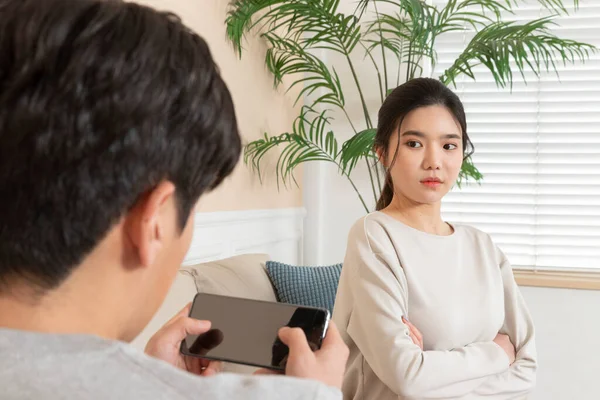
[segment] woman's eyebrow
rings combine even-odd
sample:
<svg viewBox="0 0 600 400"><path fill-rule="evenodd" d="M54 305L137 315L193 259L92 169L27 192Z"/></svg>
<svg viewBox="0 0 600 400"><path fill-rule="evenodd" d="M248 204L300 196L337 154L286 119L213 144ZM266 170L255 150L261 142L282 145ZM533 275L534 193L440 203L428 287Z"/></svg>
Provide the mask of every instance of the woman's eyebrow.
<svg viewBox="0 0 600 400"><path fill-rule="evenodd" d="M403 137L406 136L415 136L421 138L425 138L426 136L425 134L419 131L413 130L409 130L404 132L400 135ZM461 136L455 133L450 133L452 134L448 134L442 135L442 138L447 139L461 139Z"/></svg>

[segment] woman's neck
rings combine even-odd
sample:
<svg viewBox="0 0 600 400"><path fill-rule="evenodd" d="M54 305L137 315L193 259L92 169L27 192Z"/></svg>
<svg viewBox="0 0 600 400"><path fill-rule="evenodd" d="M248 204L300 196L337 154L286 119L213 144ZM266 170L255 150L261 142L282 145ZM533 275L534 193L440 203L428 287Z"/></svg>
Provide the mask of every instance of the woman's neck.
<svg viewBox="0 0 600 400"><path fill-rule="evenodd" d="M399 195L395 195L389 205L381 211L399 220L405 224L415 229L428 233L436 235L449 235L453 233L453 228L442 219L441 214L441 202L432 203L428 204L418 203Z"/></svg>

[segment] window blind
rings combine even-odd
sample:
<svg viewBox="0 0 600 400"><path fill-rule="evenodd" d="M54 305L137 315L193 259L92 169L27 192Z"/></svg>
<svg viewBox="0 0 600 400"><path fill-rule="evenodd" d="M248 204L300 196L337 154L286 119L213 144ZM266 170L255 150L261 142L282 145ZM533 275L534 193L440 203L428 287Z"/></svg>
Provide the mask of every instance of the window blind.
<svg viewBox="0 0 600 400"><path fill-rule="evenodd" d="M525 81L515 69L513 88L499 89L490 73L483 65L475 68L476 81L466 77L459 77L454 89L465 105L469 134L475 146L474 163L484 175L482 184L469 183L453 190L444 200L442 212L446 220L473 225L490 234L515 267L539 269L600 269L600 54L593 54L587 62L565 65L557 63L559 73L543 73L539 78L530 70L525 72ZM558 17L552 32L559 36L600 46L600 0L581 0L578 10L568 9L570 15ZM431 74L436 77L449 67L471 39L474 33L466 28L464 32L452 32L440 37L437 42L438 62ZM519 7L515 14L503 14L503 20L525 22L550 14L534 1ZM433 5L442 6L445 0L435 0Z"/></svg>

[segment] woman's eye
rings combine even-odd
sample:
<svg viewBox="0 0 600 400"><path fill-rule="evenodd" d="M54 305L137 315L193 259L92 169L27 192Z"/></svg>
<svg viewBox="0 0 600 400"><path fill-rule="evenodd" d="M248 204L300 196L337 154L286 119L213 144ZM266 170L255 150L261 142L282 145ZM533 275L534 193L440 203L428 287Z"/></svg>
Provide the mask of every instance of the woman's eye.
<svg viewBox="0 0 600 400"><path fill-rule="evenodd" d="M444 147L445 150L453 150L458 148L458 146L454 144L452 144L448 143L450 144L445 144Z"/></svg>
<svg viewBox="0 0 600 400"><path fill-rule="evenodd" d="M409 141L406 143L408 147L414 148L418 148L423 146L419 143L420 142L415 141Z"/></svg>

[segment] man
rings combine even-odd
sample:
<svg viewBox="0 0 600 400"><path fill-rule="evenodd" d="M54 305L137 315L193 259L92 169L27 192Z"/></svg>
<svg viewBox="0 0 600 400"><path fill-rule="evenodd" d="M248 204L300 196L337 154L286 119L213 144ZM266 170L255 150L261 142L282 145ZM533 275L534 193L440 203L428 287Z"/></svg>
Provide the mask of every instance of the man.
<svg viewBox="0 0 600 400"><path fill-rule="evenodd" d="M144 355L125 345L143 329L166 295L191 241L194 206L202 194L218 186L237 164L241 147L232 100L203 40L181 24L177 17L135 4L112 0L0 0L0 389L2 399L202 399L341 399L340 387L348 350L332 325L320 351L312 353L302 331L293 328L280 331L280 339L291 348L285 377L218 374L218 364L182 357L177 349L186 335L209 331L211 322L189 319L185 308L152 338Z"/></svg>

